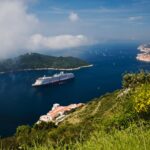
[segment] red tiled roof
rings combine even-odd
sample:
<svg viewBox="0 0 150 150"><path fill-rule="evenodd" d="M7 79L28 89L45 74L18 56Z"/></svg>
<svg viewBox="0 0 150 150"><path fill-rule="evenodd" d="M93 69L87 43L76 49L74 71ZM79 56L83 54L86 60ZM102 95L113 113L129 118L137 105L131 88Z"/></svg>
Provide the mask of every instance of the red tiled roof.
<svg viewBox="0 0 150 150"><path fill-rule="evenodd" d="M53 119L59 115L59 113L63 113L68 111L72 111L71 110L79 107L83 105L84 104L72 104L68 106L59 106L57 107L53 110L49 112L48 111L48 116L49 114L52 118Z"/></svg>

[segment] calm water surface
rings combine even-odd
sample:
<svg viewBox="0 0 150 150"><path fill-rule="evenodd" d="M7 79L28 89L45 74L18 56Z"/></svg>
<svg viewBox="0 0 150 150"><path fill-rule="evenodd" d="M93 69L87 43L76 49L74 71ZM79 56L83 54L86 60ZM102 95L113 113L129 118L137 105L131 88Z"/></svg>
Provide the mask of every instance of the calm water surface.
<svg viewBox="0 0 150 150"><path fill-rule="evenodd" d="M33 71L12 73L2 74L0 76L0 136L8 136L14 134L15 130L18 125L27 124L31 125L38 120L39 116L48 112L51 108L53 103L59 103L62 105L67 105L71 103L86 102L95 97L97 97L107 92L110 92L116 89L121 88L121 79L124 72L136 72L141 69L150 70L150 64L137 61L135 58L137 53L137 48L138 44L132 43L127 43L123 44L104 44L100 46L94 46L89 48L79 56L87 60L95 66L75 71L72 71L76 76L75 80L59 85L37 88L30 87L35 80L37 78L44 75L52 75L58 71Z"/></svg>

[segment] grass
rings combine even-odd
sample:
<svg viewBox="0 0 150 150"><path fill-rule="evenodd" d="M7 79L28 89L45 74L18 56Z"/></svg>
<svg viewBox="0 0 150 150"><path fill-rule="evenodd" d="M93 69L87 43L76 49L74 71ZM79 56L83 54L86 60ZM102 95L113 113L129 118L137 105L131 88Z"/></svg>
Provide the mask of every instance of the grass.
<svg viewBox="0 0 150 150"><path fill-rule="evenodd" d="M12 150L19 147L20 149L27 150L90 150L150 150L150 108L148 107L148 111L141 114L135 109L134 101L133 97L139 98L139 97L136 91L139 86L143 89L138 92L146 89L141 86L138 80L138 85L134 80L134 84L131 86L130 81L127 77L126 85L128 88L128 83L131 87L129 93L121 94L127 89L125 88L115 91L112 93L108 93L103 96L94 99L87 103L86 105L72 113L70 115L66 120L57 127L52 124L42 124L38 127L32 126L34 127L24 126L18 127L16 134L16 136L6 139L2 139L2 144L3 148ZM141 73L138 78L135 76L139 81L142 77L142 85L145 79ZM145 97L141 96L140 95L140 100L145 101ZM150 82L148 82L147 87L149 87ZM150 98L148 93L147 100Z"/></svg>
<svg viewBox="0 0 150 150"><path fill-rule="evenodd" d="M115 129L110 132L112 133L106 133L102 128L93 133L89 140L85 141L87 142L81 143L80 141L76 141L76 143L72 142L74 143L71 142L68 144L56 147L53 147L49 142L46 146L42 145L35 144L34 148L27 148L27 150L67 150L110 150L149 150L150 146L150 130L143 130L142 127L132 126L125 130L117 130Z"/></svg>
<svg viewBox="0 0 150 150"><path fill-rule="evenodd" d="M119 150L148 150L150 147L150 139L149 134L150 132L146 132L136 129L133 130L129 132L127 131L121 131L115 130L112 134L108 134L103 131L98 132L93 134L93 135L86 143L82 144L78 143L76 148L82 150L90 150L95 149L106 150L110 150L114 149Z"/></svg>

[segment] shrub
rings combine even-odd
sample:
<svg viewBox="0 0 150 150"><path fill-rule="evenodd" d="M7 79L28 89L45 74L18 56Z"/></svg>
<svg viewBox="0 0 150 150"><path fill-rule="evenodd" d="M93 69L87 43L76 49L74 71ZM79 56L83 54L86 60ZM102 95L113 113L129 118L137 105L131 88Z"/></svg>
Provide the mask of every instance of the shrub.
<svg viewBox="0 0 150 150"><path fill-rule="evenodd" d="M58 128L57 127L54 122L47 122L49 123L45 122L40 122L42 123L36 124L32 127L37 130L49 130L54 128Z"/></svg>
<svg viewBox="0 0 150 150"><path fill-rule="evenodd" d="M137 87L135 90L133 95L132 98L134 105L134 109L135 107L136 112L141 113L150 113L150 85L145 84L141 84L143 85Z"/></svg>
<svg viewBox="0 0 150 150"><path fill-rule="evenodd" d="M141 84L150 83L150 74L142 71L140 73L136 74L132 74L130 73L126 74L123 76L123 80L122 84L124 88L129 88L136 87L136 86Z"/></svg>
<svg viewBox="0 0 150 150"><path fill-rule="evenodd" d="M23 126L19 126L16 131L16 135L19 136L24 135L28 135L31 131L31 127L27 125L21 125Z"/></svg>

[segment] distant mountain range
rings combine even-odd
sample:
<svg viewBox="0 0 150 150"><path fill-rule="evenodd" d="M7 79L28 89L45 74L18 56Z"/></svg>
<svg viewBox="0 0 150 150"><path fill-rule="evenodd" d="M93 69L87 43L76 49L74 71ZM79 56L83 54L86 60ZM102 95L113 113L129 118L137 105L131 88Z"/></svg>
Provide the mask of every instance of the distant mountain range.
<svg viewBox="0 0 150 150"><path fill-rule="evenodd" d="M37 53L26 53L28 54L21 55L15 58L8 59L0 61L0 72L4 72L17 71L27 70L50 69L66 70L73 69L79 69L83 67L87 67L91 65L87 62L78 58L72 57L57 57L45 55Z"/></svg>

